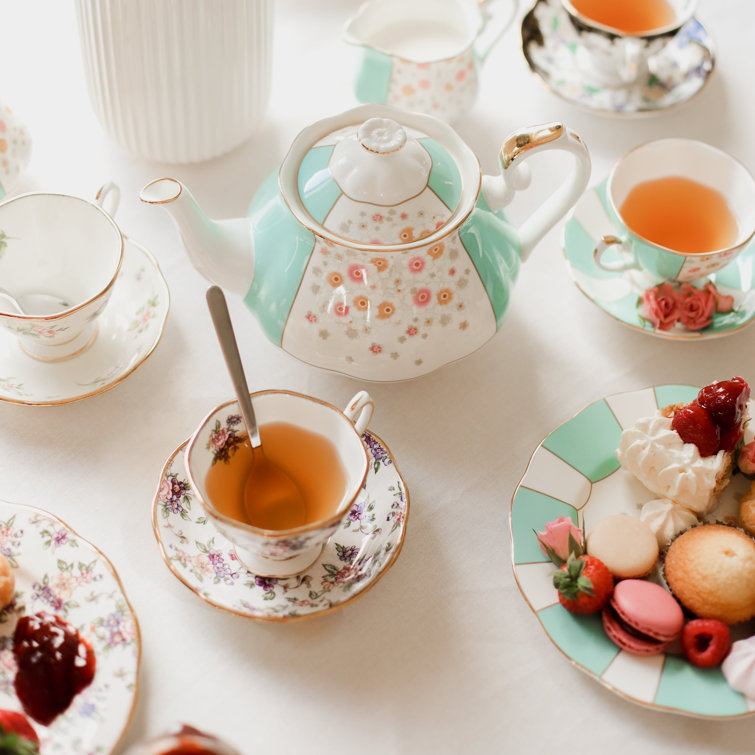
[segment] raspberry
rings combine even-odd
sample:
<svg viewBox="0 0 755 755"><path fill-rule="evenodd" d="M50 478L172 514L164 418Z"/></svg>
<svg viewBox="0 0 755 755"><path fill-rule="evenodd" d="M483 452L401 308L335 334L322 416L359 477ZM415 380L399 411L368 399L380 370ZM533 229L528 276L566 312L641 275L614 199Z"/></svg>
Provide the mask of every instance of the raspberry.
<svg viewBox="0 0 755 755"><path fill-rule="evenodd" d="M683 628L681 636L681 643L685 656L692 664L702 667L711 667L719 665L727 655L731 647L731 637L729 627L721 621L716 619L695 619L688 622Z"/></svg>
<svg viewBox="0 0 755 755"><path fill-rule="evenodd" d="M723 429L727 429L738 426L745 413L750 394L750 389L747 383L740 377L735 377L730 380L722 381L706 386L700 390L697 399L697 403L709 412L714 422Z"/></svg>
<svg viewBox="0 0 755 755"><path fill-rule="evenodd" d="M671 426L679 435L685 443L692 443L696 445L702 457L716 454L719 448L719 429L709 414L703 407L696 404L688 404L677 411L673 416Z"/></svg>

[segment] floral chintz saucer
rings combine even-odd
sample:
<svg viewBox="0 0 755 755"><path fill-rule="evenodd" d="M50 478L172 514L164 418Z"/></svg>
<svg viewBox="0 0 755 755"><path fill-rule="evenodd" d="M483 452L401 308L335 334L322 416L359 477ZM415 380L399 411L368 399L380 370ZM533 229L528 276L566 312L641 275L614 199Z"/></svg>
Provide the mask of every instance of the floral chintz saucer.
<svg viewBox="0 0 755 755"><path fill-rule="evenodd" d="M651 115L688 101L705 87L714 67L714 56L711 38L704 26L694 18L689 21L663 51L649 60L649 74L637 81L625 86L607 86L597 81L592 81L577 65L577 34L559 0L539 0L524 18L522 25L522 45L524 56L530 68L552 92L569 102L606 115L629 116Z"/></svg>
<svg viewBox="0 0 755 755"><path fill-rule="evenodd" d="M165 465L153 503L152 523L163 559L175 576L202 599L214 606L248 618L280 622L320 615L342 607L362 595L384 575L396 560L403 545L409 509L409 494L387 446L376 435L368 431L362 436L370 456L370 464L365 483L353 506L314 564L299 575L285 578L260 577L248 571L236 558L233 544L222 535L205 515L200 503L192 494L184 466L185 442L172 454Z"/></svg>
<svg viewBox="0 0 755 755"><path fill-rule="evenodd" d="M93 343L86 351L72 358L55 362L42 362L24 353L15 337L5 331L0 331L0 401L37 406L65 404L99 394L115 386L126 378L150 356L161 339L169 309L169 289L154 257L144 248L124 236L124 255L122 267L107 307L98 320L98 333Z"/></svg>
<svg viewBox="0 0 755 755"><path fill-rule="evenodd" d="M579 289L597 306L612 317L630 328L660 337L675 340L696 340L720 337L736 332L752 322L755 317L755 268L753 264L754 244L740 253L733 263L693 284L698 289L708 280L714 284L718 292L733 299L733 307L730 312L713 314L712 323L701 330L689 330L679 324L668 330L657 328L647 319L642 302L643 292L658 283L641 271L610 272L597 267L593 258L593 251L599 239L606 234L622 235L607 210L606 180L582 195L568 218L563 231L563 249L570 275ZM603 261L611 262L619 259L617 251L607 251Z"/></svg>
<svg viewBox="0 0 755 755"><path fill-rule="evenodd" d="M639 418L654 415L660 407L695 399L700 386L665 385L617 394L595 401L551 432L534 451L511 501L510 523L514 577L525 601L535 614L546 635L567 659L616 695L651 709L710 719L727 719L751 716L755 709L755 703L728 686L720 668L702 668L687 662L679 647L670 646L667 652L645 657L619 649L604 632L600 614L579 615L568 612L560 603L552 578L554 567L540 549L535 532L545 530L545 525L563 514L587 532L604 517L622 513L637 517L641 506L656 497L618 463L616 452L623 429L633 426ZM725 520L736 514L740 497L749 489L750 480L738 473L724 490L709 520ZM732 627L733 639L750 636L754 630L753 621ZM745 442L753 440L753 430L746 429Z"/></svg>
<svg viewBox="0 0 755 755"><path fill-rule="evenodd" d="M74 753L114 753L132 717L137 695L141 645L138 623L114 568L103 554L57 518L39 509L0 500L0 551L5 555L14 571L16 586L14 601L0 612L0 688L3 698L0 708L20 709L14 690L15 661L12 651L12 638L19 616L43 612L55 614L77 629L95 652L96 670L92 684L76 695L68 709L46 726L34 724L41 743L40 751L50 755L70 755Z"/></svg>

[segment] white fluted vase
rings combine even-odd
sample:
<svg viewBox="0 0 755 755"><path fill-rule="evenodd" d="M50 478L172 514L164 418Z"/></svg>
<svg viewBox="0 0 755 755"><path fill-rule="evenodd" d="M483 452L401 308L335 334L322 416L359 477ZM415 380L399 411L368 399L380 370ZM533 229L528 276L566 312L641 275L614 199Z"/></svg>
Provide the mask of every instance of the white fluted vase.
<svg viewBox="0 0 755 755"><path fill-rule="evenodd" d="M148 159L177 163L195 162L215 157L243 143L254 131L264 116L270 92L273 35L273 0L76 0L77 17L88 89L94 111L104 128L127 149Z"/></svg>

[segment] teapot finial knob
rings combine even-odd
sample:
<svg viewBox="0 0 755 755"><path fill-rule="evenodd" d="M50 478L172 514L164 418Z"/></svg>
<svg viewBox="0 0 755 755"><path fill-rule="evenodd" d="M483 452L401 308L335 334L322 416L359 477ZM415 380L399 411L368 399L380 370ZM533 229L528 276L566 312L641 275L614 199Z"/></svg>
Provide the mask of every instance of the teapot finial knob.
<svg viewBox="0 0 755 755"><path fill-rule="evenodd" d="M405 129L398 123L392 119L377 117L366 120L357 130L357 138L362 147L371 152L382 154L389 154L399 150L406 144L407 136Z"/></svg>

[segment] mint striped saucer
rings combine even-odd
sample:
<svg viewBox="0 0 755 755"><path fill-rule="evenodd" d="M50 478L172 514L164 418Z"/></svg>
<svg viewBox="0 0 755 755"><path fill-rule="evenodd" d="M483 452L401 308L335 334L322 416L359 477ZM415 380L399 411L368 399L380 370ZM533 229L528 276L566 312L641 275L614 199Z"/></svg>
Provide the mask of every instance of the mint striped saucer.
<svg viewBox="0 0 755 755"><path fill-rule="evenodd" d="M667 385L614 395L594 402L550 433L536 449L513 496L510 516L513 568L518 586L548 637L569 660L613 692L633 702L653 709L703 718L722 719L743 717L755 712L755 700L748 700L728 686L719 668L703 669L692 665L680 654L667 653L654 656L638 656L619 649L603 632L600 615L579 616L570 613L560 605L550 576L554 567L541 552L533 530L543 531L546 523L564 514L588 532L598 520L618 512L637 516L641 505L656 497L620 466L615 455L622 429L632 425L638 418L654 414L658 407L691 400L697 395L698 387ZM739 497L748 489L750 480L736 474L710 518L720 520L736 512ZM735 639L755 634L755 621L731 629ZM753 429L746 432L746 442L753 438Z"/></svg>
<svg viewBox="0 0 755 755"><path fill-rule="evenodd" d="M709 339L729 335L750 324L755 317L755 243L742 252L731 264L708 277L721 293L734 296L734 309L729 313L715 314L711 325L700 331L690 331L679 325L668 331L656 330L642 315L640 304L643 290L658 283L640 271L629 271L621 273L611 273L597 267L593 259L593 251L600 237L606 234L622 235L615 225L607 208L606 185L605 181L585 192L567 219L562 238L562 246L569 272L577 287L597 306L612 317L628 327L659 337L675 340L694 340ZM613 262L619 260L618 251L608 250L604 255L604 262Z"/></svg>

